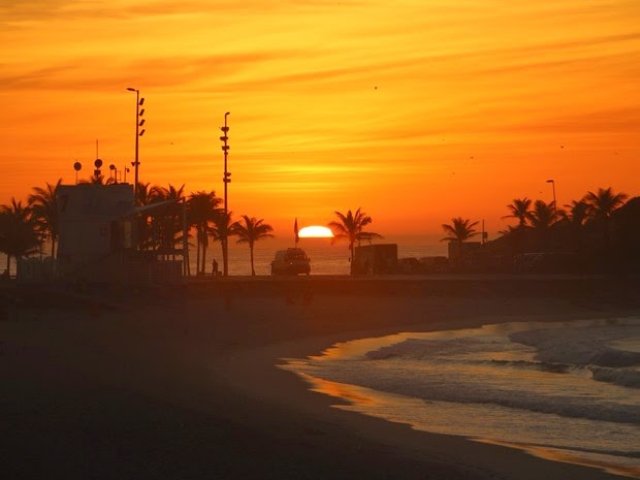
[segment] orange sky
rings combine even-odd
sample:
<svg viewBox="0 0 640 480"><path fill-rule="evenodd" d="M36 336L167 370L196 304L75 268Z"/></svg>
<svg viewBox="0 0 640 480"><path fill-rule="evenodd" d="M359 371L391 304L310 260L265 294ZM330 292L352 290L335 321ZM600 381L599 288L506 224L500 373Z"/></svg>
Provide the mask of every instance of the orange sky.
<svg viewBox="0 0 640 480"><path fill-rule="evenodd" d="M383 233L436 233L453 215L485 220L491 234L504 227L505 205L518 195L552 200L548 178L555 178L561 205L603 185L637 196L640 170L640 3L636 0L514 0L348 0L339 2L319 0L75 0L0 0L0 165L0 202L26 197L31 187L61 178L73 183L73 161L82 161L87 176L95 155L95 138L100 139L100 155L107 164L123 165L133 158L134 95L125 87L138 87L146 99L146 133L141 142L141 181L186 184L187 192L211 188L222 194L222 159L218 132L225 111L231 111L230 209L262 218L289 236L294 216L304 225L331 221L333 211L361 207L374 218L373 230Z"/></svg>

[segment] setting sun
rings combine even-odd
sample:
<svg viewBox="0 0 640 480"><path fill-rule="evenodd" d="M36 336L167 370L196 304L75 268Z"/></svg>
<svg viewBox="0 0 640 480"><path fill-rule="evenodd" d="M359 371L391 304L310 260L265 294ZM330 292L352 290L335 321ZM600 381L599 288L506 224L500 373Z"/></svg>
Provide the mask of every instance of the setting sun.
<svg viewBox="0 0 640 480"><path fill-rule="evenodd" d="M315 226L308 226L301 229L300 228L299 235L300 238L333 238L333 234L331 230L327 227L314 225Z"/></svg>

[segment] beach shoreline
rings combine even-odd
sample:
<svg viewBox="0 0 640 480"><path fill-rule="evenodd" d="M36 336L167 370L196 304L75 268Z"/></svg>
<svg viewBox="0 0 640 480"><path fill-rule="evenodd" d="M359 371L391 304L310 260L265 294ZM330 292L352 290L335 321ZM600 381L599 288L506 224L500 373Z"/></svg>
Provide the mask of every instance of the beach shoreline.
<svg viewBox="0 0 640 480"><path fill-rule="evenodd" d="M245 286L229 293L208 285L183 287L175 291L138 292L135 301L117 291L110 302L77 304L75 308L40 308L36 305L11 306L0 326L2 345L2 380L9 392L1 402L9 424L2 449L12 478L34 478L53 468L69 478L212 478L390 478L570 478L601 479L617 477L592 468L542 460L510 448L477 443L461 438L415 431L408 427L332 408L336 400L310 391L302 379L277 367L282 358L314 355L337 342L404 331L459 328L522 318L556 320L637 314L640 310L622 289L609 287L598 296L569 294L547 286L524 296L509 296L487 284L450 286L425 295L423 284L399 294L396 283L386 294L368 286L361 291L340 292L337 286L294 291L277 289L273 284L257 291ZM632 292L637 285L633 281L625 287Z"/></svg>

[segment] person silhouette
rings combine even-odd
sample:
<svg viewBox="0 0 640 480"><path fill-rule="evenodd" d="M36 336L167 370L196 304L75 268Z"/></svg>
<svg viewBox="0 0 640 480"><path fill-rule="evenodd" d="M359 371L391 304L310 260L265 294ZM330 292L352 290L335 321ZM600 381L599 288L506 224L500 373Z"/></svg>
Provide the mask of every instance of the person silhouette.
<svg viewBox="0 0 640 480"><path fill-rule="evenodd" d="M214 276L219 276L218 263L215 258L212 261L212 275Z"/></svg>

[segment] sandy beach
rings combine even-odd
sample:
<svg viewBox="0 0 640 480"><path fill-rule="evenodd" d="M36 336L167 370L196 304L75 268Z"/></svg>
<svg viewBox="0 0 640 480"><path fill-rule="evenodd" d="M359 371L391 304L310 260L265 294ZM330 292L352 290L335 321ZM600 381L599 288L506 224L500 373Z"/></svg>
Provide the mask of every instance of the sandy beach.
<svg viewBox="0 0 640 480"><path fill-rule="evenodd" d="M551 321L639 314L638 279L461 277L377 279L313 278L292 280L240 279L140 290L113 287L91 292L55 294L48 289L3 289L0 316L0 369L2 424L1 456L5 478L293 478L602 479L619 477L592 468L540 459L511 448L477 443L458 437L432 434L330 407L338 400L310 391L302 379L277 367L281 359L316 354L336 342L405 331L447 329L523 319Z"/></svg>

